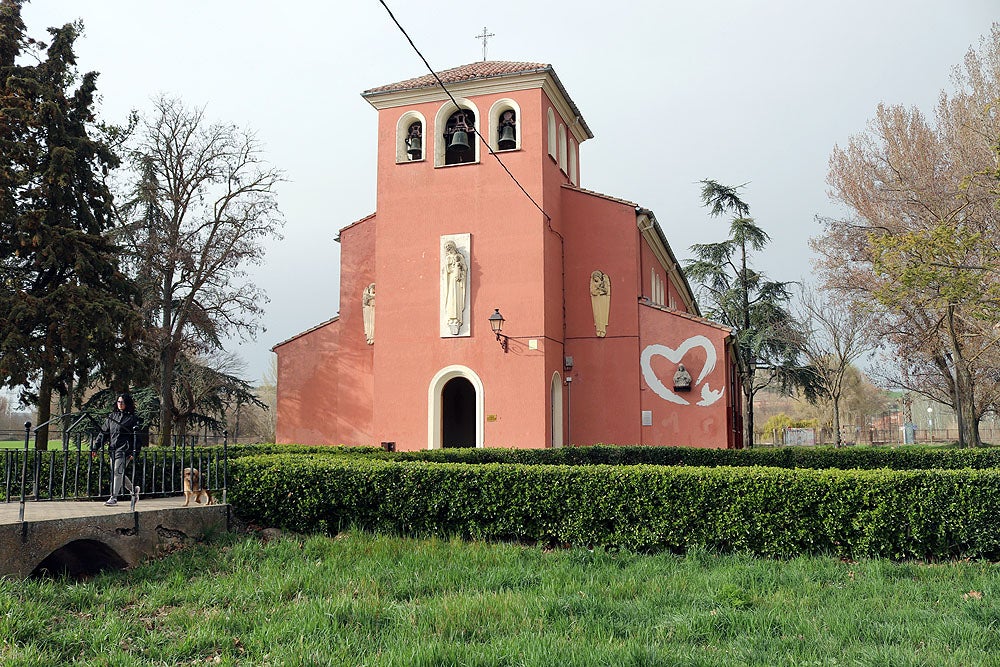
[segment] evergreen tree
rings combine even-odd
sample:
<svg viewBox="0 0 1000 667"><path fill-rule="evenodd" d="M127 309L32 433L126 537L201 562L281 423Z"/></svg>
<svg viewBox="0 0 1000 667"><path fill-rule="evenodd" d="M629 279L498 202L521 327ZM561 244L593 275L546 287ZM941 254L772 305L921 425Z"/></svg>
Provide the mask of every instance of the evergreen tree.
<svg viewBox="0 0 1000 667"><path fill-rule="evenodd" d="M714 216L732 214L729 239L719 243L693 245L691 249L696 258L686 265L687 275L701 285L702 296L709 302L707 316L733 329L737 344L737 360L744 399L744 446L752 447L754 427L754 397L757 392L774 383L787 390L794 386L801 386L812 399L817 393L814 373L798 365L802 341L801 330L787 308L791 295L788 282L769 281L749 264L751 254L764 248L770 238L749 216L749 205L740 199L737 187L723 186L713 180L703 180L702 200Z"/></svg>
<svg viewBox="0 0 1000 667"><path fill-rule="evenodd" d="M73 47L82 27L76 23L48 29L52 40L48 46L27 38L21 15L21 0L1 0L0 7L0 213L2 228L0 251L0 385L21 389L21 400L37 406L39 424L49 421L53 394L78 396L96 378L124 389L137 363L132 343L140 322L133 308L137 293L119 267L118 250L107 234L113 223L112 198L102 176L119 162L107 145L92 135L97 73L90 72L78 77ZM46 449L49 430L43 426L38 433L36 447ZM18 64L27 56L35 56L36 64Z"/></svg>

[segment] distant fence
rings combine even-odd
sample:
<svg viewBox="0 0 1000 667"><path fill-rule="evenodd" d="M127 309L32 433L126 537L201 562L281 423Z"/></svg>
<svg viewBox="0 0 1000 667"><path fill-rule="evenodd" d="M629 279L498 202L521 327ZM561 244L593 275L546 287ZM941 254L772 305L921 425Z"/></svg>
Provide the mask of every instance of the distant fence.
<svg viewBox="0 0 1000 667"><path fill-rule="evenodd" d="M200 433L179 435L173 434L172 440L181 438L204 445L221 445L224 439L228 439L229 444L243 443L250 444L274 442L274 435L240 433L237 438L225 432L219 433ZM23 443L24 437L24 428L19 429L0 429L0 442L12 442ZM63 435L61 431L56 429L50 429L49 436L50 448L56 443L62 443ZM72 448L77 441L78 437L85 438L84 434L72 433L68 439L68 443ZM155 444L159 441L158 435L154 430L150 435L150 441Z"/></svg>
<svg viewBox="0 0 1000 667"><path fill-rule="evenodd" d="M835 444L833 429L823 428L785 428L758 435L755 440L756 444L771 445L826 445ZM889 429L846 427L841 429L841 443L846 444L861 444L876 445L904 443L904 431L898 427ZM957 428L941 429L925 429L917 428L913 430L915 443L941 443L956 442L960 436ZM980 427L980 436L983 443L1000 444L1000 429L991 427L986 428Z"/></svg>

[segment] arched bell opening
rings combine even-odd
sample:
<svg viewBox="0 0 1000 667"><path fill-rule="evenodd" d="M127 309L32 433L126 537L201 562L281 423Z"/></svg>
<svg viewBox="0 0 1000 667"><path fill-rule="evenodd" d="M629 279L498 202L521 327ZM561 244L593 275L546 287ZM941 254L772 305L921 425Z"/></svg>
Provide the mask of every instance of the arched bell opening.
<svg viewBox="0 0 1000 667"><path fill-rule="evenodd" d="M426 155L425 138L427 125L422 114L411 110L402 114L397 121L396 128L396 153L395 158L397 163L415 162L425 159Z"/></svg>
<svg viewBox="0 0 1000 667"><path fill-rule="evenodd" d="M418 121L411 124L407 130L406 147L406 151L409 161L421 160L423 157L423 127L421 122Z"/></svg>
<svg viewBox="0 0 1000 667"><path fill-rule="evenodd" d="M476 162L476 152L475 147L476 137L475 133L476 121L475 113L468 109L460 109L449 116L443 134L445 149L445 164L449 165Z"/></svg>
<svg viewBox="0 0 1000 667"><path fill-rule="evenodd" d="M31 574L31 578L65 577L75 580L86 579L104 571L121 570L128 568L128 563L114 549L97 540L83 539L73 541L54 551L39 563Z"/></svg>

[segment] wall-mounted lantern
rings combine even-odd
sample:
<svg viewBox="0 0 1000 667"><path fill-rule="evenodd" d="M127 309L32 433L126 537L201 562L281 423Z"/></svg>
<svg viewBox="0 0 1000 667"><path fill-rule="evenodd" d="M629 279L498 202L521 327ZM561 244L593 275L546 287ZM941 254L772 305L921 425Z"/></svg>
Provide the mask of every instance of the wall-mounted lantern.
<svg viewBox="0 0 1000 667"><path fill-rule="evenodd" d="M502 334L502 327L505 321L505 320L498 308L494 310L496 311L488 318L493 331L505 354L508 352L508 336Z"/></svg>

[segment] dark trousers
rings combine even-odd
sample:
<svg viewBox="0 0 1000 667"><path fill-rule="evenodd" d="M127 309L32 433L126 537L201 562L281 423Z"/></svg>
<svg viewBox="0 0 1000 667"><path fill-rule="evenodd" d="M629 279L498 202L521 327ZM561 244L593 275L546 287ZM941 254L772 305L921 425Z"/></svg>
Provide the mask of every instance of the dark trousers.
<svg viewBox="0 0 1000 667"><path fill-rule="evenodd" d="M126 465L130 454L126 451L114 451L112 454L112 490L111 495L117 497L121 492L123 481L126 489L132 492L133 486L131 480L125 475Z"/></svg>

